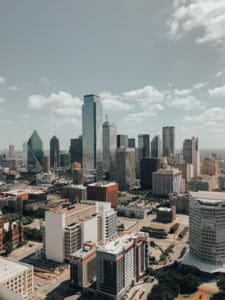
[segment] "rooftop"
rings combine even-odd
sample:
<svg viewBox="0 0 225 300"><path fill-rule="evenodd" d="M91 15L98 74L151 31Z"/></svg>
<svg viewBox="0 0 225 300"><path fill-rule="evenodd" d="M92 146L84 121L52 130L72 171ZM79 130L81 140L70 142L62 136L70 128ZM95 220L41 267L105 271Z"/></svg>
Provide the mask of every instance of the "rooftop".
<svg viewBox="0 0 225 300"><path fill-rule="evenodd" d="M96 186L94 187L108 187L117 185L118 184L114 182L102 181L103 182L98 182L90 184L88 184L88 186L92 187Z"/></svg>
<svg viewBox="0 0 225 300"><path fill-rule="evenodd" d="M96 245L95 247L94 243L85 243L84 247L81 249L75 252L71 255L72 257L83 258L81 259L85 258L85 257L90 255L90 253L95 252L96 252Z"/></svg>
<svg viewBox="0 0 225 300"><path fill-rule="evenodd" d="M225 193L221 192L211 192L203 191L200 191L196 192L190 192L190 195L194 198L203 201L207 203L215 202L216 200L220 202L225 202Z"/></svg>
<svg viewBox="0 0 225 300"><path fill-rule="evenodd" d="M181 174L181 171L175 168L170 168L166 169L160 169L157 171L153 173L156 174L156 173L159 174Z"/></svg>
<svg viewBox="0 0 225 300"><path fill-rule="evenodd" d="M65 213L67 215L87 209L93 206L94 204L95 206L95 203L91 204L86 204L80 203L78 204L71 205L68 207L63 207L65 208L60 207L56 207L50 210L50 212L57 213L61 213L61 214Z"/></svg>
<svg viewBox="0 0 225 300"><path fill-rule="evenodd" d="M28 270L31 266L9 260L0 256L0 283L2 283L7 280L19 273L23 272Z"/></svg>
<svg viewBox="0 0 225 300"><path fill-rule="evenodd" d="M65 188L72 188L77 189L84 190L87 188L85 186L81 185L70 184L64 187Z"/></svg>

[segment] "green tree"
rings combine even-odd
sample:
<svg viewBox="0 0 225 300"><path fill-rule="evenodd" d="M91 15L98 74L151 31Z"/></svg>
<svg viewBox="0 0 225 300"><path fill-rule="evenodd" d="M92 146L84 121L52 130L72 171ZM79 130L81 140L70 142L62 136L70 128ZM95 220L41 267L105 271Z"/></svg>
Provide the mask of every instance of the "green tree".
<svg viewBox="0 0 225 300"><path fill-rule="evenodd" d="M217 284L218 288L222 291L225 292L225 277L223 274L218 281Z"/></svg>
<svg viewBox="0 0 225 300"><path fill-rule="evenodd" d="M7 257L12 251L13 249L13 243L10 241L6 241L4 244L4 250Z"/></svg>

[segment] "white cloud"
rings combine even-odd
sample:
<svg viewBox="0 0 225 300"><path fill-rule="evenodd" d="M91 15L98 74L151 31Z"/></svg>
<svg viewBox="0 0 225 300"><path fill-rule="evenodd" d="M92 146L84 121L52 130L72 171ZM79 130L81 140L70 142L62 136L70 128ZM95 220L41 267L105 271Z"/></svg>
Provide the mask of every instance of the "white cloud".
<svg viewBox="0 0 225 300"><path fill-rule="evenodd" d="M1 97L0 98L0 103L1 105L4 101L5 103L5 98Z"/></svg>
<svg viewBox="0 0 225 300"><path fill-rule="evenodd" d="M33 95L29 97L28 102L30 108L37 110L43 110L51 112L59 115L74 116L80 116L81 114L81 110L82 102L78 97L74 97L70 94L63 91L59 91L58 93L52 93L52 94L48 96L38 95Z"/></svg>
<svg viewBox="0 0 225 300"><path fill-rule="evenodd" d="M182 97L184 98L180 97L175 96L175 97L170 96L168 97L167 97L165 102L167 106L180 109L186 111L188 111L194 109L201 109L205 107L205 104L203 103L194 96Z"/></svg>
<svg viewBox="0 0 225 300"><path fill-rule="evenodd" d="M133 105L129 104L130 103L125 103L123 98L122 97L118 95L114 95L108 92L103 92L99 94L99 95L102 100L103 107L107 110L114 111L128 111L132 109Z"/></svg>
<svg viewBox="0 0 225 300"><path fill-rule="evenodd" d="M216 73L216 77L220 77L225 74L225 70L221 71L220 71Z"/></svg>
<svg viewBox="0 0 225 300"><path fill-rule="evenodd" d="M193 91L190 89L186 89L178 90L180 89L175 89L174 92L175 95L178 96L184 96L188 95Z"/></svg>
<svg viewBox="0 0 225 300"><path fill-rule="evenodd" d="M11 91L19 91L20 89L20 87L16 86L10 86L9 89Z"/></svg>
<svg viewBox="0 0 225 300"><path fill-rule="evenodd" d="M140 103L141 102L145 104L158 103L163 101L163 94L158 91L157 89L152 86L145 86L144 88L130 91L126 92L122 94L122 97L124 97L124 100L128 102L136 102Z"/></svg>
<svg viewBox="0 0 225 300"><path fill-rule="evenodd" d="M224 86L213 88L215 89L209 89L208 91L210 96L220 97L220 96L224 97L225 95L225 84Z"/></svg>
<svg viewBox="0 0 225 300"><path fill-rule="evenodd" d="M134 112L130 114L124 119L125 123L131 124L129 123L131 122L137 123L141 123L146 120L147 120L151 117L156 117L158 113L159 112L164 110L164 107L159 103L158 103L151 105L149 108L142 111L136 112Z"/></svg>
<svg viewBox="0 0 225 300"><path fill-rule="evenodd" d="M201 29L201 36L196 38L196 42L199 43L213 42L214 44L223 43L225 42L225 0L194 0L184 1L174 0L173 11L169 21L168 25L170 29L169 33L171 37L177 40L181 39L186 34L191 32L196 29Z"/></svg>
<svg viewBox="0 0 225 300"><path fill-rule="evenodd" d="M206 82L201 82L196 84L193 86L193 89L200 89L208 85L207 84Z"/></svg>
<svg viewBox="0 0 225 300"><path fill-rule="evenodd" d="M6 81L6 79L5 78L0 76L0 84L4 84Z"/></svg>

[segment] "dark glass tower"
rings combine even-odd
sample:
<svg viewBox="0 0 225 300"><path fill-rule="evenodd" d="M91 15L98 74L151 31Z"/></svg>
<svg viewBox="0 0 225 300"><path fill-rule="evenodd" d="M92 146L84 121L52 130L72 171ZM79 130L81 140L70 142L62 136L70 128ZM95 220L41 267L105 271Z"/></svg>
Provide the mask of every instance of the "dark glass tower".
<svg viewBox="0 0 225 300"><path fill-rule="evenodd" d="M78 162L82 164L82 136L79 136L79 138L73 139L70 140L70 164L72 164L74 162Z"/></svg>
<svg viewBox="0 0 225 300"><path fill-rule="evenodd" d="M31 170L40 171L43 169L44 165L44 159L43 144L41 139L38 134L36 130L34 130L34 131L29 139L27 143L27 156L28 168Z"/></svg>
<svg viewBox="0 0 225 300"><path fill-rule="evenodd" d="M138 137L138 141L139 155L140 159L148 157L150 157L150 135L148 134L139 134Z"/></svg>
<svg viewBox="0 0 225 300"><path fill-rule="evenodd" d="M50 141L50 167L53 168L57 168L59 165L59 141L57 137L55 136L53 136Z"/></svg>
<svg viewBox="0 0 225 300"><path fill-rule="evenodd" d="M156 172L160 167L160 160L155 158L142 158L140 162L140 184L142 189L147 189L151 190L152 188L152 176L153 172Z"/></svg>

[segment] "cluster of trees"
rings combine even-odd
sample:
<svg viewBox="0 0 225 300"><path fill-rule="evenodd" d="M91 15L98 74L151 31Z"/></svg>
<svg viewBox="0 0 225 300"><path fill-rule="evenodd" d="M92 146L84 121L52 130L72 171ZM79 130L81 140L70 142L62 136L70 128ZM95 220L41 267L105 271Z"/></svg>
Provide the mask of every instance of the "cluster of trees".
<svg viewBox="0 0 225 300"><path fill-rule="evenodd" d="M178 236L181 240L183 238L188 231L188 227L185 227L179 234Z"/></svg>
<svg viewBox="0 0 225 300"><path fill-rule="evenodd" d="M119 231L124 231L125 227L123 223L119 225L118 224L117 229Z"/></svg>
<svg viewBox="0 0 225 300"><path fill-rule="evenodd" d="M214 295L213 295L211 299L214 300L224 300L225 298L225 275L221 275L220 279L218 280L217 285L220 290L220 292Z"/></svg>
<svg viewBox="0 0 225 300"><path fill-rule="evenodd" d="M157 229L149 227L143 226L140 230L140 231L145 232L147 232L148 233L150 237L161 238L162 238L162 239L167 237L168 234L167 233L164 229L157 228Z"/></svg>
<svg viewBox="0 0 225 300"><path fill-rule="evenodd" d="M170 245L161 253L160 257L160 261L164 261L169 255L169 254L173 252L174 245L172 244Z"/></svg>
<svg viewBox="0 0 225 300"><path fill-rule="evenodd" d="M176 233L179 227L179 223L175 223L175 224L171 226L169 233L172 234Z"/></svg>
<svg viewBox="0 0 225 300"><path fill-rule="evenodd" d="M24 230L24 235L25 239L26 239L34 241L41 242L42 240L42 233L41 229L40 229L25 227Z"/></svg>
<svg viewBox="0 0 225 300"><path fill-rule="evenodd" d="M184 255L186 253L187 247L183 247L179 256L179 259L181 259Z"/></svg>
<svg viewBox="0 0 225 300"><path fill-rule="evenodd" d="M180 294L190 294L196 292L200 282L199 278L191 273L186 274L182 272L175 270L168 270L163 273L158 280L158 285L154 286L151 292L148 296L148 300L172 300Z"/></svg>

